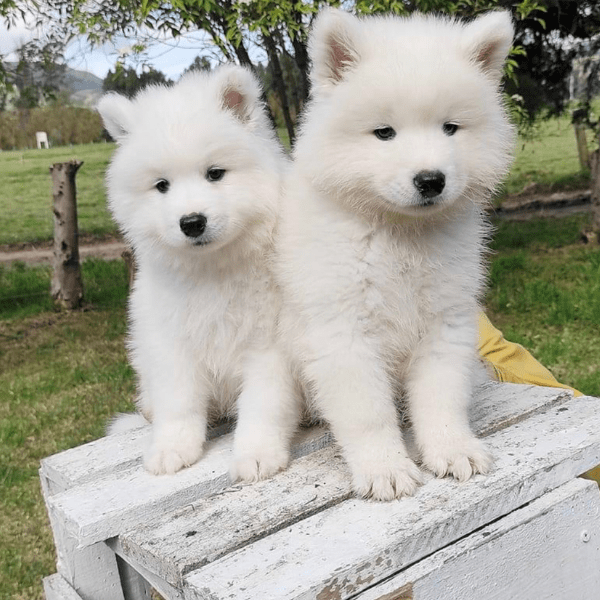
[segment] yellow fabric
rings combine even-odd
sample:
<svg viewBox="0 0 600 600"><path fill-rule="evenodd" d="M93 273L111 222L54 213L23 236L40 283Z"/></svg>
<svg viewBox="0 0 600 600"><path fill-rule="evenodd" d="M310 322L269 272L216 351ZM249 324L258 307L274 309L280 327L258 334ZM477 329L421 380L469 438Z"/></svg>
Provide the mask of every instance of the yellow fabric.
<svg viewBox="0 0 600 600"><path fill-rule="evenodd" d="M479 351L481 356L492 366L497 380L505 382L529 384L550 387L554 387L573 390L575 396L582 395L579 391L558 382L550 372L538 362L533 357L525 348L518 344L507 341L499 330L494 327L483 312L479 316L478 322L479 332Z"/></svg>

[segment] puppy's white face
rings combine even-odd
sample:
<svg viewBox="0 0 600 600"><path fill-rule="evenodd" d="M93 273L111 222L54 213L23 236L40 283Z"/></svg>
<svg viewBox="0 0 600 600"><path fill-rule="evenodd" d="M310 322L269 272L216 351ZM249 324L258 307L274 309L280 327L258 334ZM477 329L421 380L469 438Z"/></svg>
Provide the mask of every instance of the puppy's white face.
<svg viewBox="0 0 600 600"><path fill-rule="evenodd" d="M325 18L334 22L317 25L312 47L315 69L313 76L315 84L314 101L304 129L305 137L298 150L299 161L309 170L316 186L352 204L378 211L388 211L415 216L430 215L445 209L461 199L475 197L495 186L507 168L513 135L499 100L495 77L474 60L468 42L467 28L449 21L429 19L373 19L360 21L347 15L335 23L340 14L334 13ZM488 58L493 49L484 45L480 50Z"/></svg>
<svg viewBox="0 0 600 600"><path fill-rule="evenodd" d="M279 168L274 150L265 151L265 146L273 143L267 130L261 138L262 121L257 124L258 98L242 97L241 92L213 82L209 74L183 81L172 88L155 88L145 91L127 107L130 118L108 173L109 198L112 211L128 239L136 248L147 244L176 250L213 251L225 246L253 228L254 224L273 220L277 203ZM231 93L228 100L233 106L223 106L223 94ZM246 102L245 106L234 104Z"/></svg>
<svg viewBox="0 0 600 600"><path fill-rule="evenodd" d="M136 128L118 154L109 173L109 184L114 196L121 196L113 201L114 212L122 226L137 240L149 240L175 248L217 249L236 238L250 221L259 217L262 205L255 196L256 187L264 186L245 131L227 115L213 112L209 114L191 116L195 121L180 120L180 115L172 115L165 121L148 122L146 127Z"/></svg>

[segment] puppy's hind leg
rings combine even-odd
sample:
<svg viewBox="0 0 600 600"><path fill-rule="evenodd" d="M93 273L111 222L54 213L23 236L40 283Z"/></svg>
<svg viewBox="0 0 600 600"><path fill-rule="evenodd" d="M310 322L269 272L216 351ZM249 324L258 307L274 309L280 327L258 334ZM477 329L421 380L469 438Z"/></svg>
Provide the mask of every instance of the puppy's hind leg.
<svg viewBox="0 0 600 600"><path fill-rule="evenodd" d="M230 469L231 480L255 481L267 478L286 467L289 461L291 440L298 426L300 418L300 397L293 380L290 367L284 356L275 347L267 350L253 352L248 358L244 366L242 390L237 402L238 416L233 445L233 462Z"/></svg>

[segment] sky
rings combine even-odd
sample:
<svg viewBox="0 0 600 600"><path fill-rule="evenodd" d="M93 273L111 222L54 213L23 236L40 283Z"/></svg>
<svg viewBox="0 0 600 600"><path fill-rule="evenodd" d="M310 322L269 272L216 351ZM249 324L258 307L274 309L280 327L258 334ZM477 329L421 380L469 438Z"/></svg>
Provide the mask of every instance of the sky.
<svg viewBox="0 0 600 600"><path fill-rule="evenodd" d="M196 56L208 52L204 34L196 32L180 37L176 40L164 38L153 42L147 53L147 61L155 68L163 72L170 79L177 80L184 70L192 63ZM120 54L127 51L135 40L129 40L122 38L117 40L112 44L107 44L92 51L81 38L72 42L66 48L65 57L68 65L73 68L90 72L103 79L106 75L109 69L114 68L115 63ZM15 50L25 42L41 35L43 31L35 30L22 21L9 29L6 28L6 24L0 17L0 54L5 61L16 60Z"/></svg>

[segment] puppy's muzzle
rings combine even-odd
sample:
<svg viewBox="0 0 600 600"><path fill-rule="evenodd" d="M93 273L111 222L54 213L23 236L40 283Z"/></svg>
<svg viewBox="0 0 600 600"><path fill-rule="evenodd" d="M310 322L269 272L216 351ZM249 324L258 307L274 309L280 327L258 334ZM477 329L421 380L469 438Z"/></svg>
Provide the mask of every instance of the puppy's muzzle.
<svg viewBox="0 0 600 600"><path fill-rule="evenodd" d="M203 214L197 213L193 213L180 218L180 230L188 237L194 238L202 235L206 229L207 219Z"/></svg>
<svg viewBox="0 0 600 600"><path fill-rule="evenodd" d="M421 171L413 178L413 183L423 199L423 205L427 206L434 203L433 199L441 194L445 186L445 175L440 171L436 170L434 171Z"/></svg>

